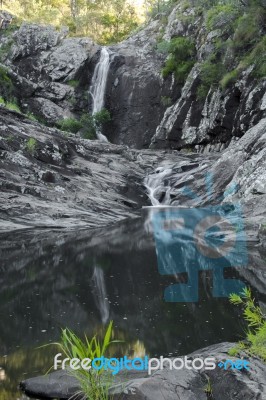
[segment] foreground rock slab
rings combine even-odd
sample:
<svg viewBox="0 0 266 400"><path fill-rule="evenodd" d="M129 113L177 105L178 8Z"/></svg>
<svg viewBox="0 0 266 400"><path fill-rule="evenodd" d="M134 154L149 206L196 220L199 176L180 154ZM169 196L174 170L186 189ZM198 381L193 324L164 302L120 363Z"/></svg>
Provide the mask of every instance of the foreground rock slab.
<svg viewBox="0 0 266 400"><path fill-rule="evenodd" d="M250 361L250 371L226 370L217 367L215 370L209 371L182 370L178 371L167 368L155 371L150 377L146 372L131 373L120 375L116 378L116 382L111 391L115 399L130 400L176 400L180 399L185 400L205 400L212 397L207 397L206 386L209 380L211 385L214 399L223 400L228 400L232 399L237 400L261 400L265 399L266 393L266 386L265 382L266 370L266 365L256 358L249 358L244 352L242 356ZM24 381L20 384L22 390L28 395L38 397L68 399L76 393L79 389L78 383L74 378L63 371L57 371L46 376L28 379ZM229 343L223 343L211 346L193 353L189 357L192 359L198 357L207 357L214 356L217 362L236 358L228 356L228 351L233 345Z"/></svg>

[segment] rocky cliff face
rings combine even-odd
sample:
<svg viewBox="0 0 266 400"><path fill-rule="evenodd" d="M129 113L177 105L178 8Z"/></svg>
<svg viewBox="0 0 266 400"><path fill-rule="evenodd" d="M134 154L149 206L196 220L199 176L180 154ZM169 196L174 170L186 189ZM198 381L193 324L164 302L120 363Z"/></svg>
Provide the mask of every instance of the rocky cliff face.
<svg viewBox="0 0 266 400"><path fill-rule="evenodd" d="M105 129L104 133L111 142L137 148L187 148L199 152L220 151L227 147L233 138L237 139L266 115L265 80L256 80L252 75L252 65L241 72L237 80L224 90L213 87L204 98L199 98L197 94L200 83L199 63L207 59L213 53L216 40L225 41L231 35L222 29L228 20L222 21L219 28L210 32L206 29L206 23L202 15L197 15L196 8L189 8L184 11L182 2L172 10L170 15L159 15L143 29L125 41L109 48L111 59L104 106L111 112L112 120ZM67 30L63 29L59 32L50 27L23 24L11 37L1 35L0 44L2 49L10 48L2 56L2 61L9 69L9 73L16 88L16 92L22 111L32 113L42 120L52 125L62 118L80 116L82 112L91 109L91 98L88 91L94 69L99 57L100 48L89 39L66 38ZM196 45L195 64L184 84L178 83L173 74L166 78L162 77L161 71L167 55L158 51L157 46L160 41L164 40L168 41L177 36L192 37ZM227 62L234 57L228 49L226 56Z"/></svg>
<svg viewBox="0 0 266 400"><path fill-rule="evenodd" d="M41 121L49 125L53 125L60 120L69 117L73 117L76 113L88 110L88 93L84 90L79 90L79 87L88 88L92 75L99 47L87 38L80 39L66 38L68 31L64 28L60 31L56 31L53 27L23 24L14 34L1 37L2 48L7 49L2 58L3 65L8 66L8 73L15 87L15 93L21 109L25 113L31 113Z"/></svg>
<svg viewBox="0 0 266 400"><path fill-rule="evenodd" d="M198 98L197 93L200 83L199 63L206 60L214 52L216 39L224 41L230 37L230 33L226 33L222 28L229 22L225 18L217 29L208 33L203 16L195 17L196 9L188 9L182 13L182 5L178 5L172 12L168 18L168 22L165 29L164 39L169 40L174 37L178 36L193 37L196 44L196 63L189 74L178 98L171 106L167 108L152 140L151 147L160 148L170 147L175 148L189 147L197 151L219 151L225 148L233 138L237 139L244 135L246 131L257 123L265 114L266 95L265 94L266 84L265 80L257 80L252 77L252 66L242 71L238 79L225 90L211 88L205 98ZM227 63L231 58L233 64L233 56L229 49L225 57ZM194 21L190 22L194 15Z"/></svg>

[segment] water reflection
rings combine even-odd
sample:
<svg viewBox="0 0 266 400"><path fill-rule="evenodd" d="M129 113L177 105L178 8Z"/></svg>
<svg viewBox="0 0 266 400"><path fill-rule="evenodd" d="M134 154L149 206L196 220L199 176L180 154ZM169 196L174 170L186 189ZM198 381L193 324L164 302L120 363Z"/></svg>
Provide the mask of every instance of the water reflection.
<svg viewBox="0 0 266 400"><path fill-rule="evenodd" d="M100 313L101 318L101 322L104 324L108 321L110 313L110 308L108 300L107 293L104 276L104 273L101 267L95 266L94 271L92 276L92 280L94 283L93 293L95 294L95 304L98 309Z"/></svg>
<svg viewBox="0 0 266 400"><path fill-rule="evenodd" d="M65 232L39 231L7 234L0 236L0 357L0 366L4 372L4 379L0 381L0 400L9 400L13 398L23 398L17 391L17 383L26 377L33 376L46 372L52 363L55 352L53 348L35 350L41 344L58 341L61 327L68 327L79 334L85 333L89 335L101 330L103 323L110 319L114 320L115 336L125 341L115 350L122 355L142 356L146 354L152 356L184 354L213 343L237 340L242 333L242 327L237 318L237 311L226 299L213 297L212 276L208 270L199 271L198 285L199 301L172 303L163 301L164 288L179 283L185 284L187 278L184 273L161 275L158 270L154 239L149 222L139 218L96 231Z"/></svg>

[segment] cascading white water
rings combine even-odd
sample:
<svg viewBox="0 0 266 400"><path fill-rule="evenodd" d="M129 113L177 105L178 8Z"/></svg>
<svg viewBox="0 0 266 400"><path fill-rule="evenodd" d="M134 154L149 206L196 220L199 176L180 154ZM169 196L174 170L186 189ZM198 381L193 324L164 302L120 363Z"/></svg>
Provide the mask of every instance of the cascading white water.
<svg viewBox="0 0 266 400"><path fill-rule="evenodd" d="M104 278L104 274L102 268L95 266L92 278L94 282L94 288L93 292L95 296L95 303L100 312L102 323L104 324L108 321L110 313L110 308L109 303L107 299L107 292Z"/></svg>
<svg viewBox="0 0 266 400"><path fill-rule="evenodd" d="M93 102L92 113L93 115L102 110L104 106L104 102L106 87L107 80L110 63L110 56L109 51L104 46L101 51L100 59L95 68L91 83L91 85L89 89L89 93L92 97ZM103 135L100 131L96 131L97 138L102 141L109 142L105 135Z"/></svg>
<svg viewBox="0 0 266 400"><path fill-rule="evenodd" d="M158 167L155 172L155 173L149 175L144 179L144 183L148 191L148 196L150 199L153 206L155 206L169 204L170 189L172 189L170 187L166 187L164 182L165 178L166 178L172 174L172 170L173 169L169 168ZM164 196L163 201L161 198L162 194L164 194Z"/></svg>

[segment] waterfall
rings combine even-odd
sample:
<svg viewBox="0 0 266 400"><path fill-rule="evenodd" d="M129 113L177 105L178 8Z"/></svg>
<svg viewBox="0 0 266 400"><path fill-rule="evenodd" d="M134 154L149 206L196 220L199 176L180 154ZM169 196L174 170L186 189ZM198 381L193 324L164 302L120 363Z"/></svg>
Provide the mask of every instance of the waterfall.
<svg viewBox="0 0 266 400"><path fill-rule="evenodd" d="M150 199L153 206L169 204L170 200L170 194L171 186L165 185L165 181L168 177L172 175L172 169L168 168L158 167L153 174L148 175L144 180L144 184L146 187L148 192L148 196Z"/></svg>
<svg viewBox="0 0 266 400"><path fill-rule="evenodd" d="M110 308L109 303L107 299L107 292L104 278L104 274L102 268L95 266L92 278L94 283L94 288L93 292L95 297L95 303L100 313L102 322L104 324L108 321L110 312Z"/></svg>
<svg viewBox="0 0 266 400"><path fill-rule="evenodd" d="M89 94L92 96L93 103L92 112L93 115L98 112L102 110L104 106L104 101L108 74L110 63L110 55L106 47L101 48L101 53L99 61L96 66L94 72L89 90ZM96 131L97 138L102 141L109 142L105 135L103 135L100 131Z"/></svg>

